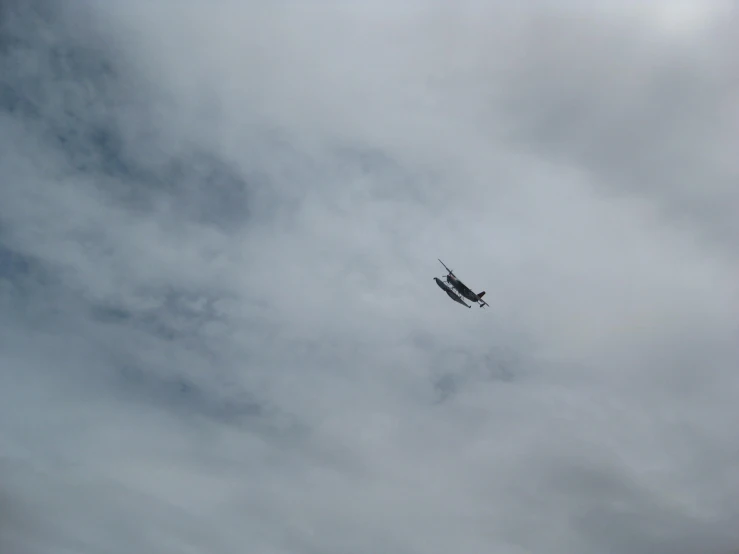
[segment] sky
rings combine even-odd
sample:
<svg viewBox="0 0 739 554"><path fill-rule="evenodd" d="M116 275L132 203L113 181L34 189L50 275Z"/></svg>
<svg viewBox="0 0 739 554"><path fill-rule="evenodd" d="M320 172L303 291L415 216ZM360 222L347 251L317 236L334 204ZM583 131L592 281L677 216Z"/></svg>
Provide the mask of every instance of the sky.
<svg viewBox="0 0 739 554"><path fill-rule="evenodd" d="M739 552L738 270L739 136L737 10L722 2L441 2L338 2L13 0L0 9L0 548L12 553L303 554L537 553L726 554ZM450 301L432 280L444 273L438 257L475 291L485 290L489 309L464 308Z"/></svg>

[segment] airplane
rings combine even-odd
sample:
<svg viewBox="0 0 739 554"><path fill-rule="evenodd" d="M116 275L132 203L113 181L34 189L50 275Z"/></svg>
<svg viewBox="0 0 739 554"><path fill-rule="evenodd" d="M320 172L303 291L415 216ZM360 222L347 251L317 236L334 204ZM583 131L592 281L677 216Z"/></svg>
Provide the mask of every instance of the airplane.
<svg viewBox="0 0 739 554"><path fill-rule="evenodd" d="M481 298L485 295L485 291L476 294L456 277L451 269L450 269L439 259L438 261L443 265L447 272L446 281L455 290L453 291L438 278L434 278L437 283L452 299L469 307L462 299L461 296L472 302L477 302L479 307L490 306Z"/></svg>

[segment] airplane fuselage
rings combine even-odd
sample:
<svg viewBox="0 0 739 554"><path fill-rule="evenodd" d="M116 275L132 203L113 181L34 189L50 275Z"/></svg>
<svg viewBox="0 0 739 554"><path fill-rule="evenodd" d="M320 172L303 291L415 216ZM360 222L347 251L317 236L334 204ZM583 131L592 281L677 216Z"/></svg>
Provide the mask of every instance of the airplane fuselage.
<svg viewBox="0 0 739 554"><path fill-rule="evenodd" d="M452 275L447 274L446 278L447 282L452 285L457 292L465 298L473 302L480 302L480 297L471 290L458 279Z"/></svg>

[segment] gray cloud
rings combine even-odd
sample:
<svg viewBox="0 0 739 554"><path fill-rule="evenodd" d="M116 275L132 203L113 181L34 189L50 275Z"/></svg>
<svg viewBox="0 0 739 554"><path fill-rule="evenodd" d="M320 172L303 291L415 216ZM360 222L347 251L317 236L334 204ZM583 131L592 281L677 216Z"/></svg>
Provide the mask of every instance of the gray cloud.
<svg viewBox="0 0 739 554"><path fill-rule="evenodd" d="M512 135L548 158L574 164L592 175L595 186L651 198L669 215L710 232L710 239L732 248L737 231L730 207L736 201L734 181L739 169L731 152L736 137L735 112L731 100L736 90L734 16L710 28L711 41L692 36L679 39L657 35L648 27L635 27L617 17L614 22L599 20L573 28L561 24L561 19L553 14L537 18L531 42L526 43L524 64L510 64L505 98L510 110Z"/></svg>
<svg viewBox="0 0 739 554"><path fill-rule="evenodd" d="M0 472L0 549L16 552L433 552L693 552L724 554L737 549L736 410L736 283L735 162L733 13L705 1L692 15L673 3L524 8L477 3L282 3L122 2L10 2L3 15L0 66L0 353ZM486 289L490 310L463 310L444 297L430 278L441 273L438 256L476 289Z"/></svg>

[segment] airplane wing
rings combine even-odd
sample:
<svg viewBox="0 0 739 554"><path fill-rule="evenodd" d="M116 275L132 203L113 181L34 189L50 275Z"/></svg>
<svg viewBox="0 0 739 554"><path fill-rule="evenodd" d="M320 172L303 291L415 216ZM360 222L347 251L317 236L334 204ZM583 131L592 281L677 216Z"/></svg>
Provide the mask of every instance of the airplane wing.
<svg viewBox="0 0 739 554"><path fill-rule="evenodd" d="M449 274L454 275L453 271L448 268L439 258L438 260L443 266L447 271Z"/></svg>

